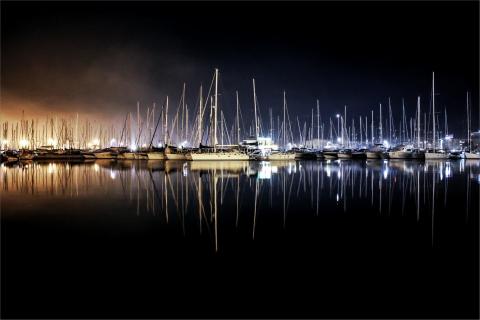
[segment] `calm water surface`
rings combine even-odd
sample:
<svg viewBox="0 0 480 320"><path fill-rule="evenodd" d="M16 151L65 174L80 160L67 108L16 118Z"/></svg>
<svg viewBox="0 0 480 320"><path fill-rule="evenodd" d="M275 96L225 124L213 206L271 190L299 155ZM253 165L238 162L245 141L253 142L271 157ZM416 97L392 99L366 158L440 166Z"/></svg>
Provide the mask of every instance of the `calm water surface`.
<svg viewBox="0 0 480 320"><path fill-rule="evenodd" d="M379 161L242 162L124 161L102 161L79 163L25 163L1 167L2 277L2 317L40 318L66 318L251 317L284 317L373 318L397 317L478 318L479 262L478 238L480 191L480 163L465 161Z"/></svg>

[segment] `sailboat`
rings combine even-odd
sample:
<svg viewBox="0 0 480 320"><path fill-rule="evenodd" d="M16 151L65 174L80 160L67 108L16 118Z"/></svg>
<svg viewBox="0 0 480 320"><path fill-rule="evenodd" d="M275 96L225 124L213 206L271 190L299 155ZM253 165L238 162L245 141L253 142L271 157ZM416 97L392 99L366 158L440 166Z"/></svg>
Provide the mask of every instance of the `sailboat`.
<svg viewBox="0 0 480 320"><path fill-rule="evenodd" d="M367 160L368 159L380 159L386 157L387 151L387 150L384 145L380 143L381 144L376 144L365 152Z"/></svg>
<svg viewBox="0 0 480 320"><path fill-rule="evenodd" d="M286 93L284 90L283 99L283 131L283 144L284 150L279 150L277 146L277 148L271 148L270 152L267 156L267 160L271 161L288 160L294 160L295 158L295 152L291 151L285 150L285 147L287 139L286 131L287 127L286 122Z"/></svg>
<svg viewBox="0 0 480 320"><path fill-rule="evenodd" d="M235 148L234 146L218 146L217 139L217 126L218 104L218 70L216 67L215 72L215 83L214 104L211 108L212 111L214 111L213 128L213 141L210 142L213 143L213 146L204 146L200 143L198 150L192 150L186 154L186 159L188 160L199 161L197 160L203 161L208 160L212 161L227 160L249 160L248 154L240 149L239 147Z"/></svg>
<svg viewBox="0 0 480 320"><path fill-rule="evenodd" d="M389 158L394 159L424 159L424 151L419 149L420 143L420 96L417 99L417 146L416 148L411 145L406 145L408 146L401 145L396 148L388 153Z"/></svg>
<svg viewBox="0 0 480 320"><path fill-rule="evenodd" d="M443 150L437 150L436 147L436 136L435 105L435 101L434 80L434 72L432 72L432 107L433 129L433 143L432 145L433 149L431 150L426 150L425 155L425 159L428 160L439 160L448 159L448 153L447 153Z"/></svg>
<svg viewBox="0 0 480 320"><path fill-rule="evenodd" d="M163 120L163 106L162 108L162 114L157 121L154 131L152 135L149 147L147 151L146 152L148 160L165 160L165 157L164 148L158 148L153 146L153 142L160 120ZM168 95L166 98L165 126L165 132L164 141L166 144L167 138L167 124L168 116L167 118L168 106Z"/></svg>
<svg viewBox="0 0 480 320"><path fill-rule="evenodd" d="M469 93L467 90L467 135L468 147L469 148L464 151L464 158L467 159L480 159L480 150L472 151L471 144L471 137L470 122L471 124L469 105Z"/></svg>

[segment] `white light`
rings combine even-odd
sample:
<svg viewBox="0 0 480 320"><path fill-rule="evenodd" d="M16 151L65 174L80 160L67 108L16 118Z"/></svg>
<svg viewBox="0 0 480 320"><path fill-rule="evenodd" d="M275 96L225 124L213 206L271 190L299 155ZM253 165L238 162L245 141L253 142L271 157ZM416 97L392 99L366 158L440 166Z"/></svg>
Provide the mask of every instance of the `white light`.
<svg viewBox="0 0 480 320"><path fill-rule="evenodd" d="M48 145L53 146L55 146L57 144L55 140L51 138L49 138L47 142L48 142Z"/></svg>
<svg viewBox="0 0 480 320"><path fill-rule="evenodd" d="M336 114L336 118L339 118L341 116L338 114Z"/></svg>
<svg viewBox="0 0 480 320"><path fill-rule="evenodd" d="M94 171L97 172L99 171L99 166L96 162L94 165Z"/></svg>
<svg viewBox="0 0 480 320"><path fill-rule="evenodd" d="M136 151L136 146L132 144L130 147L131 151Z"/></svg>
<svg viewBox="0 0 480 320"><path fill-rule="evenodd" d="M388 168L385 168L383 171L383 175L384 179L387 179L388 175Z"/></svg>
<svg viewBox="0 0 480 320"><path fill-rule="evenodd" d="M110 177L113 181L116 177L116 172L112 170L110 172Z"/></svg>
<svg viewBox="0 0 480 320"><path fill-rule="evenodd" d="M188 141L186 140L184 141L180 144L181 149L182 148L185 147L187 145Z"/></svg>
<svg viewBox="0 0 480 320"><path fill-rule="evenodd" d="M388 141L386 140L384 140L383 143L386 148L389 148L390 146Z"/></svg>
<svg viewBox="0 0 480 320"><path fill-rule="evenodd" d="M51 174L55 172L56 170L56 165L53 163L49 163L48 168L47 170L49 174Z"/></svg>
<svg viewBox="0 0 480 320"><path fill-rule="evenodd" d="M341 138L339 136L337 139L337 142L341 142Z"/></svg>
<svg viewBox="0 0 480 320"><path fill-rule="evenodd" d="M24 139L21 139L20 142L20 147L24 148L28 146L28 140Z"/></svg>
<svg viewBox="0 0 480 320"><path fill-rule="evenodd" d="M113 138L110 140L110 146L113 146L115 144L116 140L117 139Z"/></svg>

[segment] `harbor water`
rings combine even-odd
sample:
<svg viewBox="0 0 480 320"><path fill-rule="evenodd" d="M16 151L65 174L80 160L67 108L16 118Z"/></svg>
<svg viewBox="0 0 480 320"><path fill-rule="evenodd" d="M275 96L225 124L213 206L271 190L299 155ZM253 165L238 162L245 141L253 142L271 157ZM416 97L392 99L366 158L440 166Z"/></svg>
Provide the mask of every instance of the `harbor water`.
<svg viewBox="0 0 480 320"><path fill-rule="evenodd" d="M88 162L23 162L2 165L0 172L1 204L1 234L2 314L7 318L237 318L241 317L270 318L476 318L479 311L479 244L480 162L464 160L428 161L372 160L280 161L276 162L232 161L130 161L100 160Z"/></svg>

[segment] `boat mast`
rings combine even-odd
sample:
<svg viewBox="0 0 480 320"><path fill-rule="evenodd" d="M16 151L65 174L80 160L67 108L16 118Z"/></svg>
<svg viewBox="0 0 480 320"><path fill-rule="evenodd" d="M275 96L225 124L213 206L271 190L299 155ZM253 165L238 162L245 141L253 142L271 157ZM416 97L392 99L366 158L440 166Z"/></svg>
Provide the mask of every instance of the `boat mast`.
<svg viewBox="0 0 480 320"><path fill-rule="evenodd" d="M256 93L255 84L255 80L253 77L253 84L254 102L254 108L255 126L255 133L256 139L258 139L259 131L258 125L257 110L257 102Z"/></svg>
<svg viewBox="0 0 480 320"><path fill-rule="evenodd" d="M138 137L136 143L136 147L138 150L138 145L140 141L139 142L141 133L140 128L140 116L139 107L139 103L137 100L137 127Z"/></svg>
<svg viewBox="0 0 480 320"><path fill-rule="evenodd" d="M380 112L379 119L379 135L380 133L379 139L380 137L380 143L383 143L383 139L382 124L382 107L380 102L379 107L379 114Z"/></svg>
<svg viewBox="0 0 480 320"><path fill-rule="evenodd" d="M435 152L436 142L436 137L435 112L435 102L434 95L435 97L434 86L434 72L432 72L432 105L433 123L433 152Z"/></svg>
<svg viewBox="0 0 480 320"><path fill-rule="evenodd" d="M198 129L198 133L199 145L201 144L202 138L202 126L203 108L203 90L202 85L200 85L199 102L199 112Z"/></svg>
<svg viewBox="0 0 480 320"><path fill-rule="evenodd" d="M319 105L319 101L317 98L317 148L320 148L320 116Z"/></svg>
<svg viewBox="0 0 480 320"><path fill-rule="evenodd" d="M284 90L283 95L283 147L286 148L286 94Z"/></svg>
<svg viewBox="0 0 480 320"><path fill-rule="evenodd" d="M404 100L402 97L402 123L401 142L402 144L405 140L406 142L406 128L405 115Z"/></svg>
<svg viewBox="0 0 480 320"><path fill-rule="evenodd" d="M467 142L469 153L471 150L470 132L470 120L469 103L469 93L467 90Z"/></svg>
<svg viewBox="0 0 480 320"><path fill-rule="evenodd" d="M169 100L167 95L166 100L165 118L165 132L164 143L164 147L167 147L168 143L169 143L168 138L168 110Z"/></svg>
<svg viewBox="0 0 480 320"><path fill-rule="evenodd" d="M418 96L417 101L417 147L420 148L420 136L421 132L420 125L420 119L421 115L420 110L420 96Z"/></svg>
<svg viewBox="0 0 480 320"><path fill-rule="evenodd" d="M215 105L214 110L215 108L214 117L214 151L216 151L217 137L217 119L218 99L218 68L216 68L215 71L215 94L214 99Z"/></svg>
<svg viewBox="0 0 480 320"><path fill-rule="evenodd" d="M372 146L374 143L374 139L375 141L374 136L374 110L371 110L371 117L372 115L371 122L371 142Z"/></svg>
<svg viewBox="0 0 480 320"><path fill-rule="evenodd" d="M236 106L237 128L237 142L240 143L240 129L239 112L239 102L238 91L236 91Z"/></svg>
<svg viewBox="0 0 480 320"><path fill-rule="evenodd" d="M311 122L310 135L309 135L311 142L311 146L313 149L313 136L314 120L314 110L312 107L311 112Z"/></svg>
<svg viewBox="0 0 480 320"><path fill-rule="evenodd" d="M391 107L390 97L388 97L389 111L389 143L392 143L392 123L393 121Z"/></svg>
<svg viewBox="0 0 480 320"><path fill-rule="evenodd" d="M448 129L447 116L447 112L446 107L444 108L445 114L445 129L444 136L446 137L448 134Z"/></svg>

